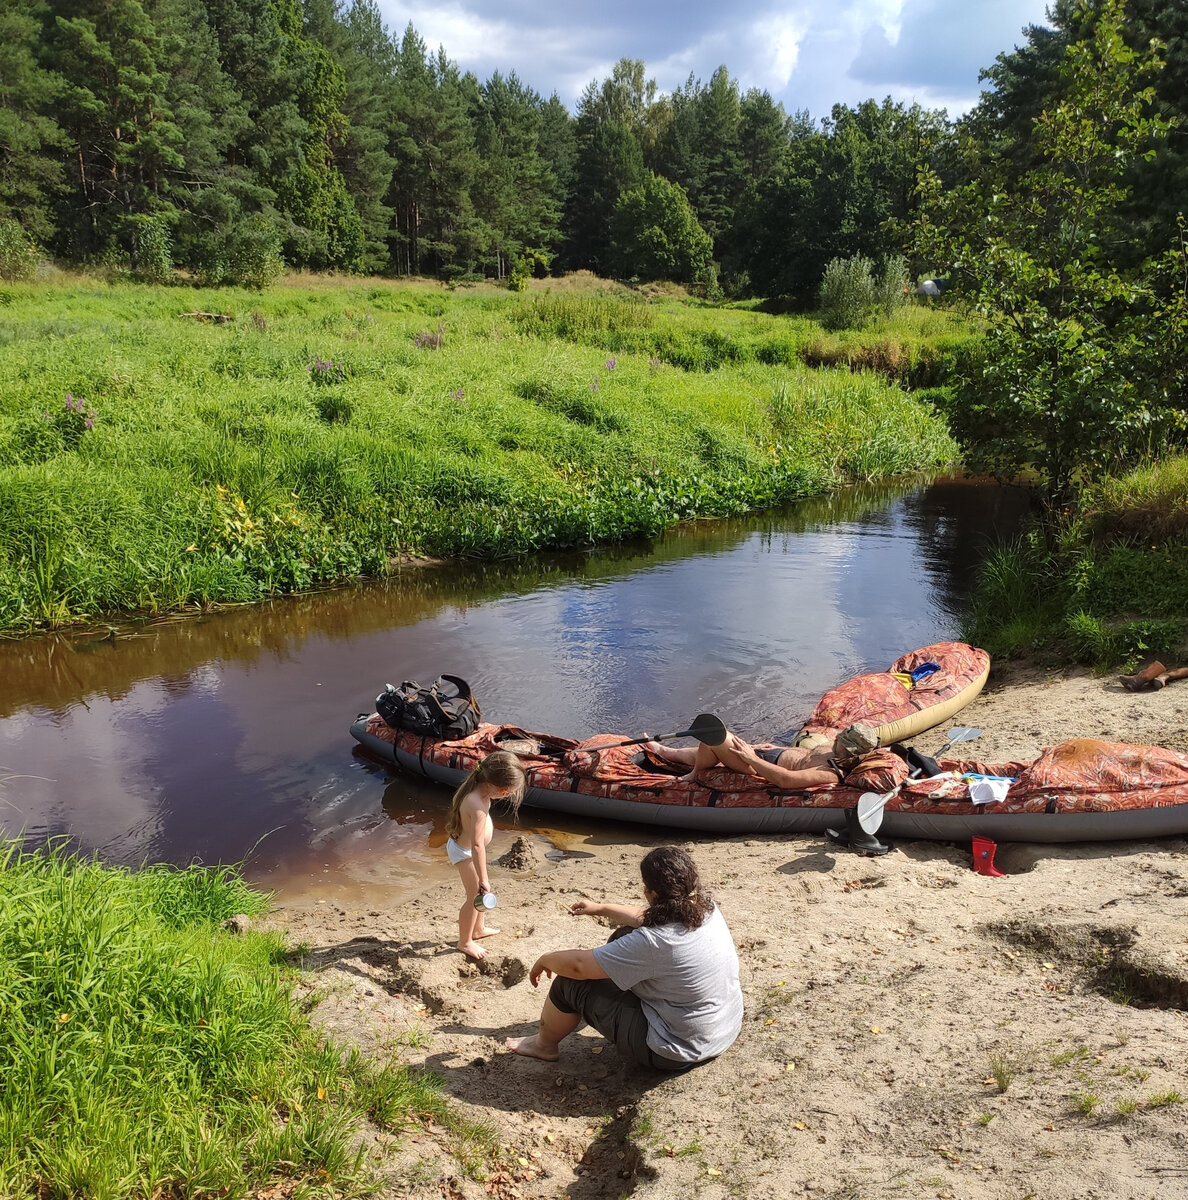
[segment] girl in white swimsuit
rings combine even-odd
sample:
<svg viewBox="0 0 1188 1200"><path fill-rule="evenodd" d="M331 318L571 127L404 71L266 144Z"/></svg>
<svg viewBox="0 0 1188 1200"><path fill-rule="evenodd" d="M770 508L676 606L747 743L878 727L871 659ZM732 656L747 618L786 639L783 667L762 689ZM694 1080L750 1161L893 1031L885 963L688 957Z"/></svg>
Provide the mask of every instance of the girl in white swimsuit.
<svg viewBox="0 0 1188 1200"><path fill-rule="evenodd" d="M494 833L490 812L491 800L506 800L516 815L526 787L524 771L518 759L507 751L497 751L487 756L463 782L455 792L446 821L447 842L446 848L451 864L458 868L465 895L459 914L459 934L457 948L467 957L478 962L486 956L485 950L478 944L479 940L500 931L484 925L484 910L474 906L475 898L490 890L485 851Z"/></svg>

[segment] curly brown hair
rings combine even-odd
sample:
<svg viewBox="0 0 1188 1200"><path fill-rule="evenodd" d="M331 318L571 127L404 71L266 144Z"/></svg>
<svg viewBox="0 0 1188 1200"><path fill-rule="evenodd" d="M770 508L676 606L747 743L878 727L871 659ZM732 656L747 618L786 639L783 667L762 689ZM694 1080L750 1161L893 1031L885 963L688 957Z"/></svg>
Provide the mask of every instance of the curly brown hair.
<svg viewBox="0 0 1188 1200"><path fill-rule="evenodd" d="M658 926L676 923L684 925L688 929L697 929L713 911L714 905L711 897L703 891L696 866L691 857L684 851L672 845L652 849L642 860L640 870L644 885L654 898L645 912L643 922L644 926Z"/></svg>

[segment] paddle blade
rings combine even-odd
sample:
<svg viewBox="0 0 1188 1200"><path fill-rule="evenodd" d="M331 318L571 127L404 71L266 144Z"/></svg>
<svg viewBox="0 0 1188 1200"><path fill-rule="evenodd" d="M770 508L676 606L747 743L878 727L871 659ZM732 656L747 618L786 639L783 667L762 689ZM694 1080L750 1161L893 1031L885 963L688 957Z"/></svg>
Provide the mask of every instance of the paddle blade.
<svg viewBox="0 0 1188 1200"><path fill-rule="evenodd" d="M886 802L896 793L892 792L882 795L868 791L859 798L856 809L858 822L862 830L869 835L877 832L882 823Z"/></svg>
<svg viewBox="0 0 1188 1200"><path fill-rule="evenodd" d="M981 736L983 732L982 728L972 727L956 727L949 730L947 734L948 743L950 746L961 742L973 740Z"/></svg>
<svg viewBox="0 0 1188 1200"><path fill-rule="evenodd" d="M727 736L727 730L723 722L716 715L705 713L695 717L687 733L708 746L715 747L724 743Z"/></svg>

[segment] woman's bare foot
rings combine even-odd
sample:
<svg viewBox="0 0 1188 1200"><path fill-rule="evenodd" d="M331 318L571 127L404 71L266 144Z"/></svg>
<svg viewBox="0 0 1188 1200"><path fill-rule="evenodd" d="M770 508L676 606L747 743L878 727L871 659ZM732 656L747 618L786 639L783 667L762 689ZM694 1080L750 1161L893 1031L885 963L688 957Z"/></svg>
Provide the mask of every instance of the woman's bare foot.
<svg viewBox="0 0 1188 1200"><path fill-rule="evenodd" d="M474 930L472 937L475 940L499 934L501 930L495 927L479 927Z"/></svg>
<svg viewBox="0 0 1188 1200"><path fill-rule="evenodd" d="M542 1046L538 1034L519 1038L505 1038L505 1046L513 1053L546 1061L556 1061L560 1058L556 1049L549 1051Z"/></svg>
<svg viewBox="0 0 1188 1200"><path fill-rule="evenodd" d="M486 958L487 952L472 940L464 943L458 943L457 949L466 957L476 962L481 961Z"/></svg>

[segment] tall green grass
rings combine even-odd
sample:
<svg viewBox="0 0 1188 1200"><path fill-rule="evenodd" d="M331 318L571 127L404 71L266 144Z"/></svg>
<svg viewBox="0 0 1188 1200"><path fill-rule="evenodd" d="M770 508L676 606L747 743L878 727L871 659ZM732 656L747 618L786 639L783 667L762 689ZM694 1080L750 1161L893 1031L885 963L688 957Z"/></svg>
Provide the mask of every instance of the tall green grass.
<svg viewBox="0 0 1188 1200"><path fill-rule="evenodd" d="M1170 664L1188 654L1188 456L1174 455L1162 461L1105 481L1084 493L1076 509L994 551L983 565L966 629L966 635L1000 657L1036 653L1105 668L1158 656Z"/></svg>
<svg viewBox="0 0 1188 1200"><path fill-rule="evenodd" d="M783 339L820 336L812 322L665 300L652 304L598 295L525 296L364 283L275 288L263 294L90 283L12 287L2 291L5 349L0 359L0 630L20 631L119 610L165 610L219 601L246 601L363 574L383 574L404 554L500 556L649 535L684 517L734 514L825 491L847 482L937 466L954 458L955 448L934 410L870 371L813 370L771 349ZM186 314L223 312L234 319L215 325Z"/></svg>
<svg viewBox="0 0 1188 1200"><path fill-rule="evenodd" d="M432 1112L450 1121L437 1085L394 1065L378 1069L316 1038L291 998L281 945L273 935L224 933L219 924L234 912L259 913L267 899L249 889L233 870L155 868L131 873L76 859L56 850L26 854L11 844L0 847L0 1195L123 1200L167 1196L246 1197L277 1183L310 1197L363 1194L368 1178L355 1133L362 1119L397 1129L415 1113Z"/></svg>

